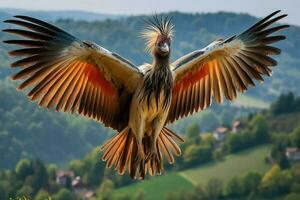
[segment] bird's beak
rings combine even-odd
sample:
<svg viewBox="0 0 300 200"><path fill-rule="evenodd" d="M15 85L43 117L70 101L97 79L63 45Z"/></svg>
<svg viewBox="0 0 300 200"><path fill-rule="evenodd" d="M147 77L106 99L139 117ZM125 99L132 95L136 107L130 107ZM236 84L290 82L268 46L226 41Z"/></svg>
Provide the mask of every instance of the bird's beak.
<svg viewBox="0 0 300 200"><path fill-rule="evenodd" d="M168 53L169 51L169 47L167 43L163 43L162 47L161 45L160 47L160 51L164 53Z"/></svg>

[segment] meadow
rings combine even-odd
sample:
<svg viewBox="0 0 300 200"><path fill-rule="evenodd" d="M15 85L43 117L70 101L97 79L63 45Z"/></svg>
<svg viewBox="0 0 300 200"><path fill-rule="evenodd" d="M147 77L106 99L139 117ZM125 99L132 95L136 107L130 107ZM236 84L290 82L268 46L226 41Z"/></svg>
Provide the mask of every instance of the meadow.
<svg viewBox="0 0 300 200"><path fill-rule="evenodd" d="M271 145L261 145L235 154L229 155L225 157L220 161L215 161L190 169L182 171L170 173L166 173L159 177L154 177L149 180L147 180L124 187L114 190L114 197L122 196L131 194L141 190L145 193L146 200L156 200L166 196L168 192L172 191L176 191L183 190L181 191L189 190L193 188L192 186L200 184L202 185L206 184L209 180L213 178L217 178L225 183L232 177L246 174L249 172L254 172L265 173L271 166L265 162L265 158L267 157L270 151Z"/></svg>

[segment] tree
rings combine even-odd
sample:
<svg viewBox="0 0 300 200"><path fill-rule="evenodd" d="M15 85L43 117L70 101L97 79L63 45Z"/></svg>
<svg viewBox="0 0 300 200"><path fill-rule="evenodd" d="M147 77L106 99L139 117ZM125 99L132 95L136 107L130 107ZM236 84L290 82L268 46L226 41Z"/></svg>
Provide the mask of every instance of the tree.
<svg viewBox="0 0 300 200"><path fill-rule="evenodd" d="M221 160L223 157L223 151L220 149L216 149L213 153L213 158L216 160Z"/></svg>
<svg viewBox="0 0 300 200"><path fill-rule="evenodd" d="M102 183L100 187L97 192L97 194L99 198L99 199L104 200L109 200L111 197L114 187L114 185L112 181L108 179L105 179Z"/></svg>
<svg viewBox="0 0 300 200"><path fill-rule="evenodd" d="M272 104L270 109L272 114L274 115L286 113L294 112L296 109L295 103L296 105L294 93L290 92L287 94L281 94L278 99L277 101Z"/></svg>
<svg viewBox="0 0 300 200"><path fill-rule="evenodd" d="M74 171L77 176L83 176L84 169L84 165L83 161L79 160L73 160L69 162L68 167L69 169Z"/></svg>
<svg viewBox="0 0 300 200"><path fill-rule="evenodd" d="M247 175L242 178L242 187L244 191L244 194L250 194L252 192L256 192L258 188L259 184L261 180L261 175L259 173L253 172L249 172Z"/></svg>
<svg viewBox="0 0 300 200"><path fill-rule="evenodd" d="M212 150L211 146L207 145L198 145L192 144L187 147L183 154L183 158L185 162L191 166L191 165L195 165L201 163L206 162L212 159Z"/></svg>
<svg viewBox="0 0 300 200"><path fill-rule="evenodd" d="M34 162L33 170L33 174L32 185L34 192L35 193L36 193L42 188L47 188L48 184L48 176L46 168L42 162L38 159Z"/></svg>
<svg viewBox="0 0 300 200"><path fill-rule="evenodd" d="M49 199L50 196L48 192L42 189L40 190L39 191L36 195L34 199L35 200L45 200Z"/></svg>
<svg viewBox="0 0 300 200"><path fill-rule="evenodd" d="M300 147L300 125L298 125L293 131L291 137L291 139L293 143L293 145L298 147L299 149Z"/></svg>
<svg viewBox="0 0 300 200"><path fill-rule="evenodd" d="M251 131L255 139L254 143L258 144L260 143L264 143L268 141L269 137L269 130L267 121L265 117L261 114L258 114L251 120L250 125Z"/></svg>
<svg viewBox="0 0 300 200"><path fill-rule="evenodd" d="M241 150L246 147L243 146L242 140L243 142L242 137L242 135L234 134L229 134L228 139L227 138L226 142L228 145L229 151L233 153Z"/></svg>
<svg viewBox="0 0 300 200"><path fill-rule="evenodd" d="M190 124L187 128L187 138L196 141L194 142L199 144L200 142L200 128L198 124L196 123L192 123L194 124Z"/></svg>
<svg viewBox="0 0 300 200"><path fill-rule="evenodd" d="M15 170L19 179L24 180L25 180L25 178L33 173L33 170L30 160L26 159L20 159L15 168Z"/></svg>
<svg viewBox="0 0 300 200"><path fill-rule="evenodd" d="M204 192L205 190L205 196L207 199L214 200L218 199L222 194L223 186L222 182L218 179L217 179L213 178L215 179L210 179L205 187Z"/></svg>
<svg viewBox="0 0 300 200"><path fill-rule="evenodd" d="M17 195L20 196L32 196L33 194L33 188L29 185L23 185L19 191L18 189Z"/></svg>
<svg viewBox="0 0 300 200"><path fill-rule="evenodd" d="M231 197L238 197L242 195L243 195L244 191L244 190L241 179L237 177L232 177L234 178L230 179L225 188L225 192L226 196Z"/></svg>
<svg viewBox="0 0 300 200"><path fill-rule="evenodd" d="M273 142L272 148L271 151L271 158L283 169L290 167L290 164L287 158L285 153L286 149L290 144L290 138L288 135L284 134L273 134L272 138Z"/></svg>
<svg viewBox="0 0 300 200"><path fill-rule="evenodd" d="M259 189L260 191L264 196L271 197L278 195L280 192L280 176L281 170L279 166L280 165L273 165L273 166L270 170L266 172L262 179Z"/></svg>
<svg viewBox="0 0 300 200"><path fill-rule="evenodd" d="M50 181L55 181L56 177L56 173L57 169L56 165L52 164L51 164L47 167L47 171L49 178Z"/></svg>
<svg viewBox="0 0 300 200"><path fill-rule="evenodd" d="M63 188L59 190L53 197L54 200L73 200L74 198L73 194L68 189L64 188Z"/></svg>
<svg viewBox="0 0 300 200"><path fill-rule="evenodd" d="M91 186L95 186L100 184L104 176L105 166L104 162L101 162L99 158L100 158L100 153L98 148L95 148L83 159L82 172L84 172L83 177L84 182L89 185Z"/></svg>

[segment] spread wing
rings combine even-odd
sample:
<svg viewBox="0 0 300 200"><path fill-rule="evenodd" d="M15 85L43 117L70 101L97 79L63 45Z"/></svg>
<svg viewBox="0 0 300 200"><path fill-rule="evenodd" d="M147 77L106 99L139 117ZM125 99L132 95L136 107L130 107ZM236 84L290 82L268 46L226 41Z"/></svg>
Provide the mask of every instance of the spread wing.
<svg viewBox="0 0 300 200"><path fill-rule="evenodd" d="M15 80L24 80L17 88L21 90L30 88L28 95L31 100L37 102L41 106L49 108L54 108L58 111L75 112L104 123L105 125L113 128L119 130L127 125L128 117L128 109L132 94L143 74L134 65L127 60L116 54L111 52L96 44L88 41L81 41L62 30L52 25L37 19L25 16L16 16L16 19L10 20L4 22L16 25L23 29L6 29L2 31L18 35L24 37L21 39L4 41L5 43L18 45L24 47L22 48L8 52L12 56L22 57L10 65L14 68L18 68L21 70L11 78Z"/></svg>
<svg viewBox="0 0 300 200"><path fill-rule="evenodd" d="M270 45L286 38L281 35L270 35L273 33L288 27L288 25L276 25L270 28L269 26L287 15L273 16L281 11L277 11L263 19L238 36L233 36L227 39L215 41L205 48L186 55L172 63L174 77L174 81L172 101L168 117L167 122L172 122L182 117L204 109L211 105L213 95L217 103L221 103L224 97L229 100L236 99L237 91L242 92L247 90L248 86L255 86L254 80L263 81L263 75L270 76L272 71L271 68L278 63L269 55L278 55L281 51L277 48Z"/></svg>

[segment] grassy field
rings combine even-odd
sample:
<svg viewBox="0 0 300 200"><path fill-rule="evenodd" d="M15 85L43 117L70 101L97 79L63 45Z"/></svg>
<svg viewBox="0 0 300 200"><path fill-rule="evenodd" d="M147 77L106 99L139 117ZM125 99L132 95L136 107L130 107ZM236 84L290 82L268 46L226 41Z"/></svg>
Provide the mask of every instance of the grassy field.
<svg viewBox="0 0 300 200"><path fill-rule="evenodd" d="M232 155L227 156L221 161L215 162L211 162L205 165L191 169L175 173L166 173L162 176L158 177L154 177L148 180L117 189L114 194L116 197L122 195L129 194L133 194L139 190L143 190L145 194L147 200L159 200L164 198L168 192L173 191L187 190L192 188L192 185L199 184L205 184L209 179L213 178L217 178L225 182L231 178L235 176L240 176L245 174L250 171L255 172L259 172L263 173L271 167L264 161L270 150L270 145L264 145L257 147Z"/></svg>
<svg viewBox="0 0 300 200"><path fill-rule="evenodd" d="M232 102L234 106L241 107L254 108L265 109L269 107L269 103L266 102L260 99L247 95L243 94L239 94L237 98L237 99Z"/></svg>
<svg viewBox="0 0 300 200"><path fill-rule="evenodd" d="M169 191L175 191L187 189L187 190L192 188L193 186L191 182L178 174L179 173L166 173L161 176L157 177L154 177L149 180L147 180L125 187L118 189L114 192L114 196L117 197L121 195L132 194L139 190L143 190L145 194L146 198L146 200L157 200L164 199L164 198Z"/></svg>
<svg viewBox="0 0 300 200"><path fill-rule="evenodd" d="M221 161L209 163L196 168L179 172L179 174L190 181L194 184L205 184L209 179L213 178L217 178L225 182L231 178L235 176L240 176L245 174L250 171L257 172L265 172L271 167L265 162L265 158L268 154L270 150L270 146L266 145L257 147L235 154L227 156Z"/></svg>

